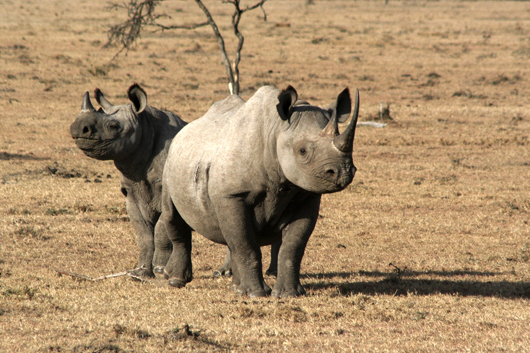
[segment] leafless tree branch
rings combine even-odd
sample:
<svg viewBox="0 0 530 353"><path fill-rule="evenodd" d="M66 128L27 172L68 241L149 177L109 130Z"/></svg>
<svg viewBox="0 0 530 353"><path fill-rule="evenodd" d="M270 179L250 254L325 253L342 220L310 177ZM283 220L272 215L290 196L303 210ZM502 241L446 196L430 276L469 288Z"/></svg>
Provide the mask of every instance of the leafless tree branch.
<svg viewBox="0 0 530 353"><path fill-rule="evenodd" d="M125 49L129 50L136 41L140 37L143 27L154 24L162 15L155 15L154 11L156 7L162 0L145 0L141 1L137 0L130 0L128 4L122 4L110 3L108 10L124 8L128 10L128 19L124 22L111 27L108 32L108 43L104 46L108 47L115 43L120 44L122 47L114 57L118 56Z"/></svg>
<svg viewBox="0 0 530 353"><path fill-rule="evenodd" d="M219 48L229 83L229 89L231 94L239 94L239 64L241 60L241 53L244 42L244 37L239 29L239 23L243 13L259 8L262 10L265 22L267 18L263 5L268 0L261 0L252 5L241 9L240 0L222 0L223 3L231 3L234 7L234 12L232 16L232 26L234 31L234 35L238 38L238 44L235 53L234 63L231 63L227 53L223 37L216 23L208 9L201 0L194 0L206 17L208 21L196 24L178 25L165 25L158 22L160 18L169 16L155 14L155 9L163 0L129 0L129 3L119 4L110 2L109 9L126 9L128 13L127 21L111 27L108 32L108 43L104 46L108 47L114 44L118 44L122 47L116 54L113 59L125 50L130 50L140 36L143 29L149 26L154 27L162 31L176 29L194 29L210 25L218 42Z"/></svg>
<svg viewBox="0 0 530 353"><path fill-rule="evenodd" d="M230 92L232 94L238 94L233 91L234 83L234 77L233 72L230 65L230 61L226 52L224 40L214 20L209 11L206 7L201 0L195 0L195 1L199 7L204 13L208 20L208 22L212 28L213 31L218 42L222 58L226 71L229 82Z"/></svg>
<svg viewBox="0 0 530 353"><path fill-rule="evenodd" d="M239 64L241 60L241 53L244 43L244 37L239 30L239 24L242 14L248 11L250 11L259 7L263 10L264 15L264 19L266 22L266 14L263 8L263 4L264 4L266 0L262 0L252 6L248 6L244 9L241 9L240 4L240 0L223 0L223 3L231 3L234 7L234 12L232 16L232 26L234 31L234 35L238 38L238 43L235 54L235 58L231 68L233 79L232 85L230 87L231 94L239 94Z"/></svg>
<svg viewBox="0 0 530 353"><path fill-rule="evenodd" d="M201 22L203 23L184 25L172 25L168 26L157 23L153 24L153 26L159 27L162 31L166 30L179 29L185 29L190 30L202 27L209 25L209 23L207 22Z"/></svg>

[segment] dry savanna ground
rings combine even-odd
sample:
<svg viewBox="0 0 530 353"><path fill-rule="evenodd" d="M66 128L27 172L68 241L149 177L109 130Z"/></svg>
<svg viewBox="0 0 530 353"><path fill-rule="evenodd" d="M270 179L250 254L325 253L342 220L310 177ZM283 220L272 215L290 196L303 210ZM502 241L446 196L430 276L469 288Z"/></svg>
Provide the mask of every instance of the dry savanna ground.
<svg viewBox="0 0 530 353"><path fill-rule="evenodd" d="M359 173L345 191L323 197L320 218L302 262L302 281L308 295L294 299L248 299L229 292L229 278L213 279L210 274L222 263L225 249L195 234L193 247L194 280L183 289L170 288L162 278L143 283L124 276L93 282L58 274L57 269L96 277L134 268L138 249L119 188L119 176L111 162L90 160L75 147L68 130L79 111L83 93L99 86L113 103L126 103L126 88L135 81L144 86L152 106L172 110L189 122L201 116L213 102L228 95L224 68L210 28L145 33L135 49L110 61L119 48L104 48L107 28L125 19L124 11L105 11L106 1L1 0L0 9L0 352L30 352L290 351L294 352L367 351L419 352L424 351L530 351L530 73L530 3L521 1L362 1L268 1L265 6L268 17L265 23L260 10L245 14L240 27L246 37L241 66L242 97L246 99L261 85L294 86L302 98L319 105L329 104L344 87L361 89L360 120L377 120L380 104L389 104L391 120L385 128L358 127L353 155ZM173 16L166 23L190 23L204 19L193 1L166 1L162 8ZM229 26L231 6L216 0L205 0L225 35L230 54L235 45Z"/></svg>

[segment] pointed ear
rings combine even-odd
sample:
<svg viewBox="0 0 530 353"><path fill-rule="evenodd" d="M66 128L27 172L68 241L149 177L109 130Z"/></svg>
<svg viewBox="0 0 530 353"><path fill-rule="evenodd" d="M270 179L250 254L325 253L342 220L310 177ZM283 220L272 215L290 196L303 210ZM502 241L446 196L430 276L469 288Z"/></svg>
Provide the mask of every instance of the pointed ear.
<svg viewBox="0 0 530 353"><path fill-rule="evenodd" d="M276 107L281 119L284 120L288 120L292 113L292 108L298 98L296 90L290 85L278 95L278 100L279 102Z"/></svg>
<svg viewBox="0 0 530 353"><path fill-rule="evenodd" d="M135 83L131 86L130 86L127 93L130 100L133 104L134 110L135 108L136 113L140 113L144 110L147 105L147 96L145 92L138 84Z"/></svg>
<svg viewBox="0 0 530 353"><path fill-rule="evenodd" d="M339 94L335 102L331 103L327 108L331 115L332 120L336 115L338 122L342 123L346 121L349 117L351 112L351 99L350 95L349 88L346 88Z"/></svg>

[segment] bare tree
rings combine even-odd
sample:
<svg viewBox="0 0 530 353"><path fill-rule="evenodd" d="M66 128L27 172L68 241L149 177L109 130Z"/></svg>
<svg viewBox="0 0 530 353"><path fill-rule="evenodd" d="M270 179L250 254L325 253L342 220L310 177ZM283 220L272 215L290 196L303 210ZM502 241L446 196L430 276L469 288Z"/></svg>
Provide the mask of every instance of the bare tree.
<svg viewBox="0 0 530 353"><path fill-rule="evenodd" d="M265 22L267 17L263 6L266 0L259 0L254 5L241 8L241 0L222 0L222 3L232 4L234 8L234 12L232 16L232 27L235 35L238 39L238 43L233 62L230 61L225 46L223 36L208 9L201 0L194 0L199 7L204 13L207 21L199 23L180 25L165 25L159 22L160 19L170 17L166 14L157 14L154 9L165 0L129 0L129 3L120 4L116 3L109 3L109 9L116 9L114 10L126 9L128 13L128 17L126 21L111 27L108 32L108 41L106 46L117 44L122 47L115 56L115 57L125 50L131 49L141 35L142 30L147 27L154 27L156 31L161 31L179 29L194 29L210 25L218 42L219 48L226 71L229 85L230 94L239 94L239 64L241 60L241 53L244 42L244 37L239 29L239 23L243 14L254 9L261 8Z"/></svg>

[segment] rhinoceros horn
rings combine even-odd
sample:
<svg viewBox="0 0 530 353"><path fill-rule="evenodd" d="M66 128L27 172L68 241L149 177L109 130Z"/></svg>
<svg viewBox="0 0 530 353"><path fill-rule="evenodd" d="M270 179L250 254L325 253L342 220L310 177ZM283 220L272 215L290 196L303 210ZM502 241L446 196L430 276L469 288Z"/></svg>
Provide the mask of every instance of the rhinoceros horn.
<svg viewBox="0 0 530 353"><path fill-rule="evenodd" d="M353 144L356 126L358 117L359 109L359 92L357 88L356 95L355 106L353 115L351 120L347 128L343 133L338 136L334 138L333 142L336 148L342 152L347 153L351 153L353 150Z"/></svg>
<svg viewBox="0 0 530 353"><path fill-rule="evenodd" d="M113 104L111 103L105 98L103 94L99 88L96 88L94 92L95 97L97 101L104 109L108 109L113 107Z"/></svg>
<svg viewBox="0 0 530 353"><path fill-rule="evenodd" d="M332 116L329 121L325 128L321 131L321 136L334 138L339 135L338 123L337 114L332 114Z"/></svg>
<svg viewBox="0 0 530 353"><path fill-rule="evenodd" d="M90 100L89 92L87 90L84 95L81 110L91 111L95 111L95 109L92 104Z"/></svg>

